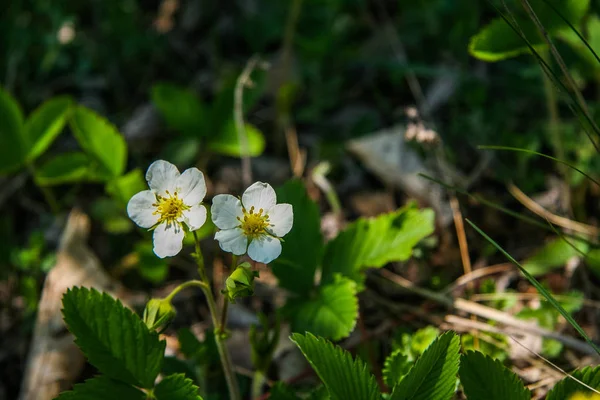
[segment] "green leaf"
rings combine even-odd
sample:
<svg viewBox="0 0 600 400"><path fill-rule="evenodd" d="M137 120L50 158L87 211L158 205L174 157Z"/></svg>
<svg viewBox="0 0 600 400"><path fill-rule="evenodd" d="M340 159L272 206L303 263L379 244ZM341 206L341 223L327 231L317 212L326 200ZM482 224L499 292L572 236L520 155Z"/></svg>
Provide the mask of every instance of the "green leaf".
<svg viewBox="0 0 600 400"><path fill-rule="evenodd" d="M383 371L383 378L384 382L389 388L393 388L397 384L401 382L404 377L409 371L413 363L409 360L408 356L404 354L403 349L397 349L388 356L385 361Z"/></svg>
<svg viewBox="0 0 600 400"><path fill-rule="evenodd" d="M94 289L80 288L75 287L67 291L63 297L63 316L69 330L74 334L76 343L84 353L90 362L101 372L114 379L137 386L148 388L153 387L154 381L160 370L163 358L166 343L160 340L155 332L150 332L140 318L130 310L124 307L120 301L114 299L105 293L100 293Z"/></svg>
<svg viewBox="0 0 600 400"><path fill-rule="evenodd" d="M459 375L466 395L469 400L531 400L531 392L525 388L523 383L516 374L504 366L498 361L477 351L469 351L461 356Z"/></svg>
<svg viewBox="0 0 600 400"><path fill-rule="evenodd" d="M469 46L469 52L475 57L485 61L494 62L529 52L529 48L520 36L507 24L503 18L495 18L491 23L480 30L476 35L472 37ZM562 18L555 12L542 0L528 0L548 34L552 35L569 28ZM547 0L560 11L563 16L573 24L577 25L585 14L589 6L589 0ZM523 10L519 9L520 13L514 12L517 26L535 49L545 47L546 43L535 24Z"/></svg>
<svg viewBox="0 0 600 400"><path fill-rule="evenodd" d="M323 247L323 240L320 228L320 219L318 205L309 198L303 183L299 180L290 180L276 190L278 202L291 204L294 212L294 218L292 230L286 235L282 247L282 254L270 264L275 275L278 279L280 286L294 293L301 295L306 295L313 289L316 269L321 260Z"/></svg>
<svg viewBox="0 0 600 400"><path fill-rule="evenodd" d="M584 394L588 396L593 393L592 391L573 379L568 377L566 377L558 382L548 394L545 400L563 400L568 399L573 395L577 393ZM595 367L587 367L577 370L570 374L573 377L593 388L600 391L600 366Z"/></svg>
<svg viewBox="0 0 600 400"><path fill-rule="evenodd" d="M370 372L366 364L359 358L353 360L350 353L322 338L318 338L312 334L307 332L305 336L297 333L292 334L291 339L300 349L328 390L332 400L346 400L350 399L373 400L381 398L375 378Z"/></svg>
<svg viewBox="0 0 600 400"><path fill-rule="evenodd" d="M270 391L269 400L300 400L300 398L294 392L294 391L282 382L276 382L273 386Z"/></svg>
<svg viewBox="0 0 600 400"><path fill-rule="evenodd" d="M70 120L70 124L74 134L83 150L100 164L103 174L114 178L123 174L127 157L127 147L124 139L117 129L104 118L93 111L82 106L75 107Z"/></svg>
<svg viewBox="0 0 600 400"><path fill-rule="evenodd" d="M67 391L60 394L55 400L113 400L117 399L138 400L146 400L146 394L131 385L115 380L103 375L87 380L83 383L75 385L72 391Z"/></svg>
<svg viewBox="0 0 600 400"><path fill-rule="evenodd" d="M389 400L450 400L454 394L456 386L456 378L459 368L459 337L453 332L446 332L439 337L432 343L418 360L401 382L395 388Z"/></svg>
<svg viewBox="0 0 600 400"><path fill-rule="evenodd" d="M93 175L90 170L90 164L94 162L85 154L81 152L69 152L60 154L50 159L35 169L36 179L39 184L48 186L69 183L75 183L93 180Z"/></svg>
<svg viewBox="0 0 600 400"><path fill-rule="evenodd" d="M21 166L25 160L25 154L26 148L23 125L24 125L22 112L16 100L6 91L0 87L0 173L4 172L8 172Z"/></svg>
<svg viewBox="0 0 600 400"><path fill-rule="evenodd" d="M236 129L234 120L232 119L226 123L221 131L216 135L210 138L208 145L209 149L212 151L223 155L235 157L242 157L245 155L241 143L238 138L238 134ZM248 153L249 156L254 157L261 155L263 153L265 146L265 140L262 132L252 125L248 124L245 124L245 133L247 137Z"/></svg>
<svg viewBox="0 0 600 400"><path fill-rule="evenodd" d="M392 261L403 261L408 259L412 254L413 247L421 240L434 231L434 212L429 209L418 210L413 204L394 212L371 219L360 219L351 224L326 246L323 262L322 282L330 282L333 278L334 274L339 273L361 283L363 279L362 270L368 267L381 267Z"/></svg>
<svg viewBox="0 0 600 400"><path fill-rule="evenodd" d="M194 137L206 136L211 134L211 128L205 108L196 94L189 90L178 86L166 83L160 83L153 86L151 95L153 102L169 126L174 129L187 136Z"/></svg>
<svg viewBox="0 0 600 400"><path fill-rule="evenodd" d="M336 341L348 336L354 328L358 315L358 304L356 283L349 279L338 275L333 282L320 287L316 297L307 299L302 297L290 299L286 307L292 317L292 324L291 328L293 332L311 332L316 335L325 337Z"/></svg>
<svg viewBox="0 0 600 400"><path fill-rule="evenodd" d="M572 258L577 256L581 256L581 252L586 253L589 247L584 241L571 240L567 241L559 237L548 242L532 256L523 262L523 267L531 274L535 276L542 275L557 268L564 267L567 262Z"/></svg>
<svg viewBox="0 0 600 400"><path fill-rule="evenodd" d="M156 400L202 400L201 396L198 393L198 387L194 385L193 381L185 376L184 374L174 374L166 377L155 387L154 392Z"/></svg>
<svg viewBox="0 0 600 400"><path fill-rule="evenodd" d="M72 99L67 96L60 96L49 100L41 105L30 115L25 123L24 128L25 139L28 147L27 150L26 160L30 162L34 160L42 154L53 142L63 129L66 123L72 103Z"/></svg>
<svg viewBox="0 0 600 400"><path fill-rule="evenodd" d="M106 184L106 190L111 196L125 206L132 197L140 191L147 190L147 186L143 172L139 169L134 169L126 174L113 179Z"/></svg>

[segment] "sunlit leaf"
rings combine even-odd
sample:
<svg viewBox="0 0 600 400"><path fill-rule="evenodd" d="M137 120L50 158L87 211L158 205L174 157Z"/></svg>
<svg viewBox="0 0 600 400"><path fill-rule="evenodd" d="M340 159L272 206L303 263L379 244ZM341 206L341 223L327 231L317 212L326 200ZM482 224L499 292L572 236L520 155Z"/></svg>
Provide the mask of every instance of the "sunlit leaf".
<svg viewBox="0 0 600 400"><path fill-rule="evenodd" d="M593 392L577 381L569 377L565 377L555 385L553 389L548 394L545 400L564 400L569 398L576 393L579 393L586 396L590 396ZM572 377L597 390L600 390L600 366L593 367L585 367L575 371L570 374Z"/></svg>
<svg viewBox="0 0 600 400"><path fill-rule="evenodd" d="M541 275L551 271L557 268L564 267L570 259L577 256L582 257L581 253L585 253L589 247L585 242L569 239L569 242L559 237L548 242L532 256L523 262L523 267L531 274L535 276Z"/></svg>
<svg viewBox="0 0 600 400"><path fill-rule="evenodd" d="M395 385L401 382L404 377L409 371L413 364L403 352L403 349L397 349L386 358L384 365L383 371L382 371L385 384L390 388L394 388Z"/></svg>
<svg viewBox="0 0 600 400"><path fill-rule="evenodd" d="M198 387L194 385L193 381L185 376L184 374L174 374L166 377L159 382L154 389L154 398L157 400L202 400L201 396L198 395Z"/></svg>
<svg viewBox="0 0 600 400"><path fill-rule="evenodd" d="M63 129L67 121L68 116L72 103L72 98L65 96L61 96L50 99L39 107L30 115L25 123L24 128L25 140L27 144L27 161L32 161L41 155L53 142Z"/></svg>
<svg viewBox="0 0 600 400"><path fill-rule="evenodd" d="M215 132L214 136L211 136L208 145L210 150L223 155L235 157L241 157L246 154L239 139L235 124L233 119L226 123L220 132ZM247 151L249 156L254 157L262 154L265 147L265 140L262 132L252 125L245 123L245 134L247 138Z"/></svg>
<svg viewBox="0 0 600 400"><path fill-rule="evenodd" d="M140 191L147 190L147 186L143 172L139 169L134 169L126 174L113 179L107 183L106 188L107 192L116 200L123 204L127 204L131 197Z"/></svg>

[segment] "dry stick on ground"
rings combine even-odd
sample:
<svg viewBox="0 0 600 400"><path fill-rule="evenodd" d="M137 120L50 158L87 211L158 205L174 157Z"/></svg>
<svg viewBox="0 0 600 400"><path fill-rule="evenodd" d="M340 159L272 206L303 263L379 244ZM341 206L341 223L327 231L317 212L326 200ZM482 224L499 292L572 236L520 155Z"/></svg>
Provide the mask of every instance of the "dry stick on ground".
<svg viewBox="0 0 600 400"><path fill-rule="evenodd" d="M88 216L74 209L70 214L64 231L62 235L55 265L46 278L39 304L39 308L26 366L19 400L49 400L54 398L62 391L70 388L80 373L85 361L83 355L74 343L72 335L66 329L61 312L63 295L69 287L78 286L93 287L101 291L114 292L121 289L110 278L102 268L99 261L89 248L86 242L89 236L90 222Z"/></svg>
<svg viewBox="0 0 600 400"><path fill-rule="evenodd" d="M510 328L516 328L522 333L536 335L556 340L582 353L593 356L598 357L598 355L593 348L583 341L567 336L539 327L537 324L519 319L505 312L464 299L459 298L453 299L437 292L431 291L417 286L412 282L390 271L383 269L379 269L379 274L386 279L418 295L427 299L432 300L448 308L478 316L479 317L498 322ZM488 325L477 321L466 320L473 324L481 324Z"/></svg>
<svg viewBox="0 0 600 400"><path fill-rule="evenodd" d="M442 291L442 293L448 295L455 290L461 286L473 281L486 277L490 275L512 271L514 271L512 264L508 263L501 264L480 268L469 273L463 275L459 278L452 284Z"/></svg>
<svg viewBox="0 0 600 400"><path fill-rule="evenodd" d="M507 187L512 196L532 212L539 216L544 218L548 221L555 225L594 237L598 236L600 231L597 227L585 224L556 215L548 211L534 201L512 183L508 183Z"/></svg>

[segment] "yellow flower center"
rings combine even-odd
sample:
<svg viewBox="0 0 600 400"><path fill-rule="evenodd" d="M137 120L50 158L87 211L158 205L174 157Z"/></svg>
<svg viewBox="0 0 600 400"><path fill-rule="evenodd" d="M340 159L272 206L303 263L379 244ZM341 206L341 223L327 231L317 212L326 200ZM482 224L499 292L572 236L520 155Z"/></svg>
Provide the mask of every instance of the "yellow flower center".
<svg viewBox="0 0 600 400"><path fill-rule="evenodd" d="M240 227L243 231L244 235L250 238L250 239L254 239L267 233L266 230L270 225L268 215L263 215L264 210L262 208L255 212L255 208L253 205L248 212L245 208L242 209L244 214L242 218L239 217L237 218L241 223Z"/></svg>
<svg viewBox="0 0 600 400"><path fill-rule="evenodd" d="M157 202L152 205L157 209L152 213L161 215L157 224L164 222L170 223L175 222L183 216L183 212L190 209L190 207L184 204L183 200L179 198L177 191L170 195L169 191L166 191L167 197L157 195Z"/></svg>

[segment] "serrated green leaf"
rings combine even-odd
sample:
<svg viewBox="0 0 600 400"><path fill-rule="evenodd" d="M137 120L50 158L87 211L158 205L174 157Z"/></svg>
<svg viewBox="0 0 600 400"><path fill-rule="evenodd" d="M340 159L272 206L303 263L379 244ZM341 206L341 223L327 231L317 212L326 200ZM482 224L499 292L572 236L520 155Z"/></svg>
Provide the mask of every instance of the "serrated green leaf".
<svg viewBox="0 0 600 400"><path fill-rule="evenodd" d="M86 382L74 386L72 391L67 391L60 394L55 400L113 400L117 399L138 400L146 400L146 394L134 387L130 385L110 378L103 375L84 381Z"/></svg>
<svg viewBox="0 0 600 400"><path fill-rule="evenodd" d="M208 146L211 151L224 155L234 157L243 157L245 154L238 136L234 120L232 119L225 123L221 131L210 139ZM265 140L261 131L251 124L245 124L245 133L247 138L248 156L253 157L261 155L265 148Z"/></svg>
<svg viewBox="0 0 600 400"><path fill-rule="evenodd" d="M69 330L74 334L76 343L84 353L91 364L95 366L99 371L114 379L137 386L148 388L153 387L155 379L161 368L166 343L160 340L155 332L150 332L140 318L130 310L124 307L120 301L114 299L105 293L100 293L94 289L74 287L68 290L63 297L63 316Z"/></svg>
<svg viewBox="0 0 600 400"><path fill-rule="evenodd" d="M308 299L302 297L290 299L286 307L292 317L291 328L293 332L309 332L336 341L348 336L354 328L358 315L358 304L356 283L349 279L338 275L333 282L320 287L316 297Z"/></svg>
<svg viewBox="0 0 600 400"><path fill-rule="evenodd" d="M60 154L50 159L35 170L36 180L40 185L46 185L46 186L81 182L93 180L93 175L90 169L93 162L87 155L81 152L70 152Z"/></svg>
<svg viewBox="0 0 600 400"><path fill-rule="evenodd" d="M174 374L166 377L154 388L154 395L157 400L202 400L201 396L198 393L198 387L194 385L193 381L185 376L184 374Z"/></svg>
<svg viewBox="0 0 600 400"><path fill-rule="evenodd" d="M285 240L282 244L282 254L270 264L275 275L278 279L280 286L294 293L301 295L307 295L314 287L315 272L321 260L323 248L323 240L320 228L320 219L318 205L309 198L303 183L299 180L290 180L277 190L277 198L279 203L288 203L292 205L294 212L294 219L292 230L285 236Z"/></svg>
<svg viewBox="0 0 600 400"><path fill-rule="evenodd" d="M37 108L28 118L24 126L24 132L27 149L26 161L31 162L41 155L53 142L63 129L67 121L68 116L72 103L72 99L67 96L61 96L50 99Z"/></svg>
<svg viewBox="0 0 600 400"><path fill-rule="evenodd" d="M104 118L93 111L82 106L78 106L73 109L70 121L70 125L74 134L83 150L98 162L104 175L116 178L123 174L127 157L127 147L124 139L117 129Z"/></svg>
<svg viewBox="0 0 600 400"><path fill-rule="evenodd" d="M270 391L269 400L300 400L300 398L294 392L294 391L282 382L276 382L273 386Z"/></svg>
<svg viewBox="0 0 600 400"><path fill-rule="evenodd" d="M461 356L459 375L466 395L468 400L530 400L532 396L530 392L516 374L504 366L498 361L477 351L469 351Z"/></svg>
<svg viewBox="0 0 600 400"><path fill-rule="evenodd" d="M446 332L439 337L432 343L418 360L401 382L400 384L395 387L389 400L447 400L451 399L455 392L457 375L459 368L459 352L460 342L458 336L453 332Z"/></svg>
<svg viewBox="0 0 600 400"><path fill-rule="evenodd" d="M211 134L211 128L205 108L196 94L189 90L178 86L166 83L158 83L152 87L152 101L170 127L189 137L201 137Z"/></svg>
<svg viewBox="0 0 600 400"><path fill-rule="evenodd" d="M409 359L408 356L403 353L403 349L397 349L388 356L385 361L383 371L382 370L384 383L390 388L394 388L395 385L401 382L404 377L409 371L413 364Z"/></svg>
<svg viewBox="0 0 600 400"><path fill-rule="evenodd" d="M139 192L147 189L147 186L143 172L139 169L134 169L126 174L113 179L107 183L106 190L111 196L122 204L127 204L132 197Z"/></svg>
<svg viewBox="0 0 600 400"><path fill-rule="evenodd" d="M480 30L476 35L472 37L469 46L469 51L473 56L485 61L494 62L529 52L529 48L520 36L501 18L495 18L492 22ZM559 15L552 10L544 1L548 1L561 12L563 16L573 24L577 25L585 14L589 6L589 0L528 0L544 28L551 35L568 28L568 26ZM535 49L545 47L546 43L535 24L523 10L514 11L517 26Z"/></svg>
<svg viewBox="0 0 600 400"><path fill-rule="evenodd" d="M379 400L381 396L375 379L364 362L358 358L354 360L350 353L322 338L318 338L312 334L307 332L305 336L297 333L292 334L291 339L300 349L317 374L323 382L333 400L359 399L364 400Z"/></svg>
<svg viewBox="0 0 600 400"><path fill-rule="evenodd" d="M581 256L581 252L585 253L589 247L585 242L570 239L569 242L559 237L548 242L532 256L523 262L523 266L528 272L534 276L538 276L551 271L557 268L562 267L572 258L577 256ZM578 252L576 248L580 250Z"/></svg>
<svg viewBox="0 0 600 400"><path fill-rule="evenodd" d="M592 391L573 379L568 377L565 377L555 385L553 389L547 395L546 400L564 400L569 398L576 393L580 393L588 396L593 393ZM587 367L577 370L570 374L573 377L593 388L600 391L600 366L595 367Z"/></svg>
<svg viewBox="0 0 600 400"><path fill-rule="evenodd" d="M6 91L0 87L0 173L8 172L17 168L23 164L25 159L26 144L23 129L23 114L16 100Z"/></svg>
<svg viewBox="0 0 600 400"><path fill-rule="evenodd" d="M323 267L322 282L330 282L333 278L334 274L339 273L352 279L359 283L363 281L363 269L370 267L381 267L392 261L403 261L408 259L412 254L413 247L421 240L434 231L434 212L429 209L420 210L411 205L391 213L370 219L360 219L351 224L334 239L327 244L323 260Z"/></svg>

